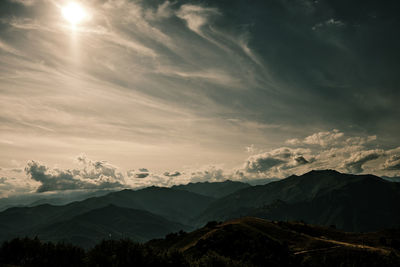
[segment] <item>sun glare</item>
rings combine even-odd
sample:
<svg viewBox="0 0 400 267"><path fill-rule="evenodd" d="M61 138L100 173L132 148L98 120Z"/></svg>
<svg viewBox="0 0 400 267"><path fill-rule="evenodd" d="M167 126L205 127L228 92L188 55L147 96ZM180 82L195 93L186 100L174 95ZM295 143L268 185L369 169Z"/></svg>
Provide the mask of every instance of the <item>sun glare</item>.
<svg viewBox="0 0 400 267"><path fill-rule="evenodd" d="M74 26L80 23L87 18L87 14L83 7L80 5L74 2L71 2L66 6L62 8L62 13L64 17L68 22Z"/></svg>

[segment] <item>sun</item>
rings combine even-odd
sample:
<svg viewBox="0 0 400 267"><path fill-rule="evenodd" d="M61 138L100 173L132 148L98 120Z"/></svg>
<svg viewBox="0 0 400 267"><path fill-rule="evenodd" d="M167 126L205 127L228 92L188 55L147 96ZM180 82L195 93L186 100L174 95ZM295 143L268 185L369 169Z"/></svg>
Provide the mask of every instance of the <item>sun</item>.
<svg viewBox="0 0 400 267"><path fill-rule="evenodd" d="M66 6L62 8L62 12L63 16L71 25L76 26L87 18L87 13L83 7L77 3L73 2L71 2Z"/></svg>

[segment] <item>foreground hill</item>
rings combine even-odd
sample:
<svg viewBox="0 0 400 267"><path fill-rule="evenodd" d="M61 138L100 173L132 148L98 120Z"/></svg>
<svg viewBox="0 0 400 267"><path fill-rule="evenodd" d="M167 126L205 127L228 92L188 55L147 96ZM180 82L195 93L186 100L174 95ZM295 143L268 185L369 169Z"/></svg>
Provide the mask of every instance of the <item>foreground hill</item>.
<svg viewBox="0 0 400 267"><path fill-rule="evenodd" d="M204 227L190 233L170 235L165 239L151 240L148 244L161 250L176 250L180 251L193 260L198 260L207 255L215 261L226 262L220 266L234 265L239 266L400 266L400 248L399 244L400 236L400 231L391 231L359 234L343 232L335 229L292 222L293 223L270 221L257 218L246 217L222 223L210 222Z"/></svg>
<svg viewBox="0 0 400 267"><path fill-rule="evenodd" d="M372 231L392 227L400 226L400 184L388 182L381 178L371 175L355 175L343 174L335 171L327 170L325 171L312 171L301 176L291 176L285 179L262 186L256 186L237 191L212 203L196 220L199 224L212 220L225 220L249 215L276 220L303 220L309 223L324 225L334 225L341 229L349 231Z"/></svg>
<svg viewBox="0 0 400 267"><path fill-rule="evenodd" d="M249 184L236 181L227 180L223 182L212 182L214 183L206 182L191 183L184 185L176 185L172 187L172 189L183 190L215 198L219 198L224 197L232 193L242 189L250 187Z"/></svg>
<svg viewBox="0 0 400 267"><path fill-rule="evenodd" d="M327 227L315 226L297 222L285 222L269 221L257 218L246 217L222 223L210 222L204 227L189 233L182 232L169 234L163 239L155 239L143 244L135 243L128 239L118 240L104 240L86 251L76 246L65 244L44 243L37 239L24 238L11 240L0 245L0 266L58 266L62 267L95 266L144 266L197 267L201 266L242 267L270 266L307 267L320 266L385 267L400 266L400 230L388 230L372 233L349 233ZM128 211L110 206L95 212L98 219L103 222L102 214L106 213L116 217L107 219L102 225L119 224L119 217L134 216L139 211ZM91 223L93 217L91 214L89 221L83 215L80 222ZM124 225L124 229L136 231L136 227ZM144 221L138 220L139 227L154 227L143 225ZM154 216L147 214L148 218Z"/></svg>

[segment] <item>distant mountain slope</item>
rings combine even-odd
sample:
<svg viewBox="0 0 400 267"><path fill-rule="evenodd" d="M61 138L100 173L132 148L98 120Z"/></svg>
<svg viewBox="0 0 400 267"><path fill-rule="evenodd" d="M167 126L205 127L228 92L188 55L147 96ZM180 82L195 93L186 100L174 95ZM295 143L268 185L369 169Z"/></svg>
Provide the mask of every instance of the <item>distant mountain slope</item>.
<svg viewBox="0 0 400 267"><path fill-rule="evenodd" d="M153 213L158 214L170 220L180 222L184 224L204 210L214 199L209 197L191 192L169 188L155 187L150 187L136 191L130 190L125 190L109 194L103 197L88 199L77 205L86 207L97 206L101 203L105 205L112 204L118 206L137 209L146 210Z"/></svg>
<svg viewBox="0 0 400 267"><path fill-rule="evenodd" d="M236 181L227 180L223 182L211 182L213 183L207 182L191 183L184 185L177 185L172 187L172 189L184 190L207 196L216 198L220 198L228 195L238 190L246 188L251 186L249 184Z"/></svg>
<svg viewBox="0 0 400 267"><path fill-rule="evenodd" d="M109 194L105 196L90 198L86 200L72 203L62 206L54 206L46 204L34 207L11 208L0 213L0 240L17 236L18 232L28 231L59 222L63 222L81 214L110 205L110 204L121 207L127 208L144 210L161 216L171 221L175 221L184 224L192 218L204 210L214 199L209 197L186 191L167 188L150 187L138 191L126 190Z"/></svg>
<svg viewBox="0 0 400 267"><path fill-rule="evenodd" d="M241 190L214 202L195 220L199 223L204 223L211 220L222 220L249 215L259 216L264 218L284 220L304 220L310 223L326 225L334 224L339 228L350 231L371 231L400 225L400 184L388 182L378 177L371 175L356 175L342 174L335 171L327 170L325 171L312 171L301 176L291 176L285 179L262 186L255 186Z"/></svg>
<svg viewBox="0 0 400 267"><path fill-rule="evenodd" d="M102 196L115 191L116 190L101 190L91 191L81 190L77 191L71 190L64 191L50 194L42 193L23 194L23 195L10 196L6 198L0 198L0 212L12 207L29 207L41 205L45 204L58 205L65 205L72 202L81 201L93 197L97 197Z"/></svg>
<svg viewBox="0 0 400 267"><path fill-rule="evenodd" d="M383 176L382 178L388 181L393 182L400 182L400 177L391 177Z"/></svg>
<svg viewBox="0 0 400 267"><path fill-rule="evenodd" d="M110 205L105 207L97 209L84 213L65 221L43 226L38 229L33 229L22 234L32 236L38 236L40 239L48 241L63 241L85 247L89 247L94 245L103 239L114 239L129 238L138 242L144 242L154 238L160 238L171 232L175 232L188 229L188 227L181 224L169 221L162 217L146 211L118 207L113 205Z"/></svg>
<svg viewBox="0 0 400 267"><path fill-rule="evenodd" d="M389 231L378 233L367 233L363 234L347 233L331 228L309 225L302 223L273 222L257 218L246 217L222 223L208 223L207 226L187 234L168 235L166 239L152 240L148 244L162 250L178 250L192 258L197 259L209 254L208 258L217 259L222 259L226 262L230 260L238 266L378 266L398 266L400 262L399 246L392 247L391 243L398 244L392 241L400 239L400 231Z"/></svg>

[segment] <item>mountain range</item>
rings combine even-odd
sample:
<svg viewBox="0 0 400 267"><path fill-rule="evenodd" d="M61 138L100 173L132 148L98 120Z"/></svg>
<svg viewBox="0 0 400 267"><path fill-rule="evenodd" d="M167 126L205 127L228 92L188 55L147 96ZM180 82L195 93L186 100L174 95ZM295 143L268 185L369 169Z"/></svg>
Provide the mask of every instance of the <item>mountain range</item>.
<svg viewBox="0 0 400 267"><path fill-rule="evenodd" d="M86 199L59 206L44 204L32 207L16 207L0 212L0 242L19 236L37 236L44 240L69 242L86 247L92 246L102 239L112 239L129 238L141 242L162 237L172 232L195 230L210 221L221 221L250 216L279 221L301 221L318 225L331 226L347 231L358 232L376 231L386 228L400 227L400 184L390 182L373 175L356 175L344 174L331 170L309 172L300 176L293 175L288 178L262 185L252 186L245 183L228 181L215 183L191 183L187 185L174 186L170 188L150 187L138 190L124 190Z"/></svg>
<svg viewBox="0 0 400 267"><path fill-rule="evenodd" d="M310 223L322 225L334 225L340 229L348 231L373 231L385 228L396 227L400 225L400 184L390 182L373 175L356 175L344 174L331 170L313 171L300 176L293 175L280 181L261 186L255 186L238 191L215 201L200 215L193 222L203 223L212 220L224 220L246 216L256 216L276 220L302 220Z"/></svg>

